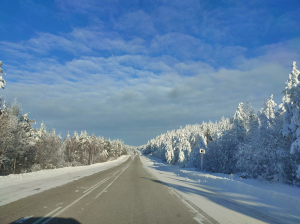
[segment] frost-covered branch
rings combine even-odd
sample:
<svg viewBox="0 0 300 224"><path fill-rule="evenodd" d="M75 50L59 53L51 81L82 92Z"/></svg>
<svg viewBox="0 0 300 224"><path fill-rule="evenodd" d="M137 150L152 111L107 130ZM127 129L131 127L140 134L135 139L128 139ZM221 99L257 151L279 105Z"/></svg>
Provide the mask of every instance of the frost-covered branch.
<svg viewBox="0 0 300 224"><path fill-rule="evenodd" d="M4 86L6 83L2 76L3 73L5 76L5 72L4 74L2 67L1 69L2 64L3 66L2 61L0 61L0 88L3 88L4 90Z"/></svg>

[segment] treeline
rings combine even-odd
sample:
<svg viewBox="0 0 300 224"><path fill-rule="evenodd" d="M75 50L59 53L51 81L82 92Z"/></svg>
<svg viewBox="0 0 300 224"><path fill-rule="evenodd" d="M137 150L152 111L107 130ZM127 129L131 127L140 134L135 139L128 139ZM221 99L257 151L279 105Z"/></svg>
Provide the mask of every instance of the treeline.
<svg viewBox="0 0 300 224"><path fill-rule="evenodd" d="M43 169L50 169L68 166L88 165L101 162L127 154L127 148L121 140L109 140L103 137L92 135L90 137L86 131L82 131L80 135L75 131L72 137L68 134L66 138L62 140L61 135L56 135L54 128L48 131L43 123L39 129L33 129L31 124L36 122L28 118L28 113L23 115L21 113L20 105L15 101L12 106L7 106L6 102L0 96L0 175L5 175L36 171ZM4 88L5 82L1 74L5 73L1 70L2 63L0 60L0 87Z"/></svg>
<svg viewBox="0 0 300 224"><path fill-rule="evenodd" d="M204 162L203 168L209 172L227 173L225 174L237 173L244 178L257 178L262 180L277 181L300 186L300 96L299 71L296 66L295 61L285 87L282 92L283 98L278 110L275 110L276 104L273 100L273 96L264 102L263 107L255 114L250 102L239 104L233 118L226 118L222 117L221 121L213 123L212 122L186 126L177 130L170 131L157 137L148 142L142 153L154 155L171 164L177 164L183 167L193 167L200 168L201 156L199 152L200 149L205 149Z"/></svg>
<svg viewBox="0 0 300 224"><path fill-rule="evenodd" d="M42 169L50 169L71 166L88 165L101 162L127 154L126 148L124 144L121 140L108 140L103 137L94 135L90 136L86 131L82 131L80 135L76 132L72 136L68 135L63 141L61 136L56 134L54 129L48 131L42 122L40 129L33 129L31 123L36 122L28 118L28 114L21 115L20 105L15 102L12 106L8 107L5 102L2 105L0 120L0 175L14 174L41 170Z"/></svg>

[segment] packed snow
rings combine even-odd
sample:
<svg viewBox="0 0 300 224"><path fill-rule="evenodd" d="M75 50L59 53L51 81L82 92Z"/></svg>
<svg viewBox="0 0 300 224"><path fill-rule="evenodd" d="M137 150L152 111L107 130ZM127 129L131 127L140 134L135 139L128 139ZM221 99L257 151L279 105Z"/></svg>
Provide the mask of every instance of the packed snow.
<svg viewBox="0 0 300 224"><path fill-rule="evenodd" d="M202 173L192 168L183 168L162 162L162 160L152 156L139 156L147 170L154 176L166 184L206 213L220 223L263 223L267 222L276 223L300 223L300 187L292 186L286 184L274 183L252 179L243 179L236 175L231 175L211 173L206 172Z"/></svg>
<svg viewBox="0 0 300 224"><path fill-rule="evenodd" d="M50 189L54 187L60 186L73 181L113 167L118 165L126 161L131 155L125 155L120 157L115 160L108 161L103 163L99 163L87 166L67 167L56 169L43 170L35 172L19 174L11 174L7 176L0 176L0 206L4 205L9 203L31 195Z"/></svg>

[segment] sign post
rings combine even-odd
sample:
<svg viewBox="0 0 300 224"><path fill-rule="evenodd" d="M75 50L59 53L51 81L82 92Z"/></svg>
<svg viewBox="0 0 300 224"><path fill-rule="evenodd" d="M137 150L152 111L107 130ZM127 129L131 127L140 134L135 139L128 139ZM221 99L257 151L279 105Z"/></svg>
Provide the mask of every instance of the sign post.
<svg viewBox="0 0 300 224"><path fill-rule="evenodd" d="M202 174L203 162L203 154L205 154L205 150L204 149L200 149L201 157L201 172Z"/></svg>

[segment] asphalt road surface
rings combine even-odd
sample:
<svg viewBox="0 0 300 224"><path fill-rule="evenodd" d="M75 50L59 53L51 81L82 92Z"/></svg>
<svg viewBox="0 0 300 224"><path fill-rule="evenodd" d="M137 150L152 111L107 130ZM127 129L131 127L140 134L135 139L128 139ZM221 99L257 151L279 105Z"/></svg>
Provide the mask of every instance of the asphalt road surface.
<svg viewBox="0 0 300 224"><path fill-rule="evenodd" d="M139 156L131 157L124 163L112 168L69 183L19 200L0 207L0 223L32 223L36 224L49 223L113 223L217 223L214 219L183 199L171 189L147 172L140 160Z"/></svg>

